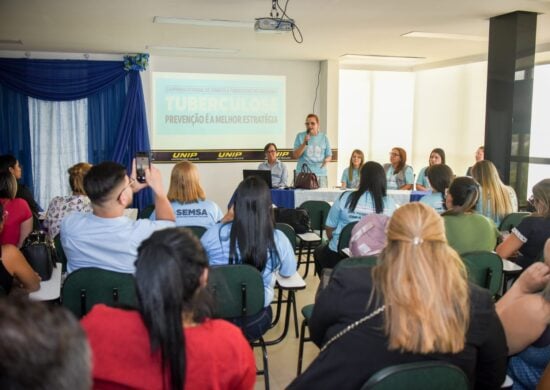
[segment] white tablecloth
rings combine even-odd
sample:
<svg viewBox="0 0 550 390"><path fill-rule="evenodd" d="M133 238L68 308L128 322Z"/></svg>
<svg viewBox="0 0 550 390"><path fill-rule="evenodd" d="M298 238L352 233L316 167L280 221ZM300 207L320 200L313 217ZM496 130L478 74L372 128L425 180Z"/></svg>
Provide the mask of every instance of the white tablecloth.
<svg viewBox="0 0 550 390"><path fill-rule="evenodd" d="M329 202L334 202L345 190L337 188L320 188L322 189L310 190L296 189L294 193L295 199L295 207L299 207L303 202L310 200L323 200ZM392 198L399 206L410 202L411 191L407 190L387 190L387 195Z"/></svg>

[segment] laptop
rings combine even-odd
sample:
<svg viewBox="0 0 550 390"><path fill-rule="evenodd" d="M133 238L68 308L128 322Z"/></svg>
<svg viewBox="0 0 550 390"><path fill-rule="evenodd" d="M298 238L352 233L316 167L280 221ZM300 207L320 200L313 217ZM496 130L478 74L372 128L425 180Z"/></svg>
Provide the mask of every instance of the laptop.
<svg viewBox="0 0 550 390"><path fill-rule="evenodd" d="M272 184L271 171L269 170L252 170L247 169L243 170L243 180L251 176L257 176L264 180L270 189L272 188Z"/></svg>

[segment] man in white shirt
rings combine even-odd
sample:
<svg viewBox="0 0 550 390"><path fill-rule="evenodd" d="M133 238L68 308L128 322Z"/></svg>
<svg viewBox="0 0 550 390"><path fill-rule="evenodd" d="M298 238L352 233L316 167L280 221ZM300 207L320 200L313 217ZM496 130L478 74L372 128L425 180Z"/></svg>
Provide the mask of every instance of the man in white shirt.
<svg viewBox="0 0 550 390"><path fill-rule="evenodd" d="M145 183L136 182L135 162L129 178L123 165L112 162L104 162L92 167L84 179L84 188L91 202L93 213L72 213L64 219L61 225L61 241L68 260L67 269L69 273L81 268L94 267L125 273L134 273L135 269L134 263L137 256L137 250L142 241L150 236L154 231L175 226L175 216L162 185L162 179L159 171L153 167L145 169ZM148 186L151 188L155 197L154 201L157 220L142 219L134 221L124 215L124 211L132 202L134 193Z"/></svg>

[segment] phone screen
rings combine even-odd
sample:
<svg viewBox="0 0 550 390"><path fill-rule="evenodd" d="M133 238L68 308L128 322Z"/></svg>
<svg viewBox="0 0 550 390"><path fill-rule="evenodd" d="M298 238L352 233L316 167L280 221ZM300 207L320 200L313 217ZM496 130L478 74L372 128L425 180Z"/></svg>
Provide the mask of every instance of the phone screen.
<svg viewBox="0 0 550 390"><path fill-rule="evenodd" d="M145 182L145 170L146 168L150 168L150 161L149 154L145 152L138 152L135 157L136 161L136 178L138 182L143 183Z"/></svg>

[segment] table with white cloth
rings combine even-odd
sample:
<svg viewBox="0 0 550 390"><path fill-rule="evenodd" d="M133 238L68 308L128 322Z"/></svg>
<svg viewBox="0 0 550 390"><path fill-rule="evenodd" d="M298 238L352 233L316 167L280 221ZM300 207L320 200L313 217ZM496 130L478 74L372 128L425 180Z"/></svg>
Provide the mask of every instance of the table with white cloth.
<svg viewBox="0 0 550 390"><path fill-rule="evenodd" d="M346 191L338 188L321 188L323 189L309 190L298 189L294 190L294 207L298 207L307 200L323 200L331 203L335 201L342 193ZM401 206L412 201L418 201L423 196L430 192L403 190L387 190L387 196L391 197L395 202L397 204Z"/></svg>

